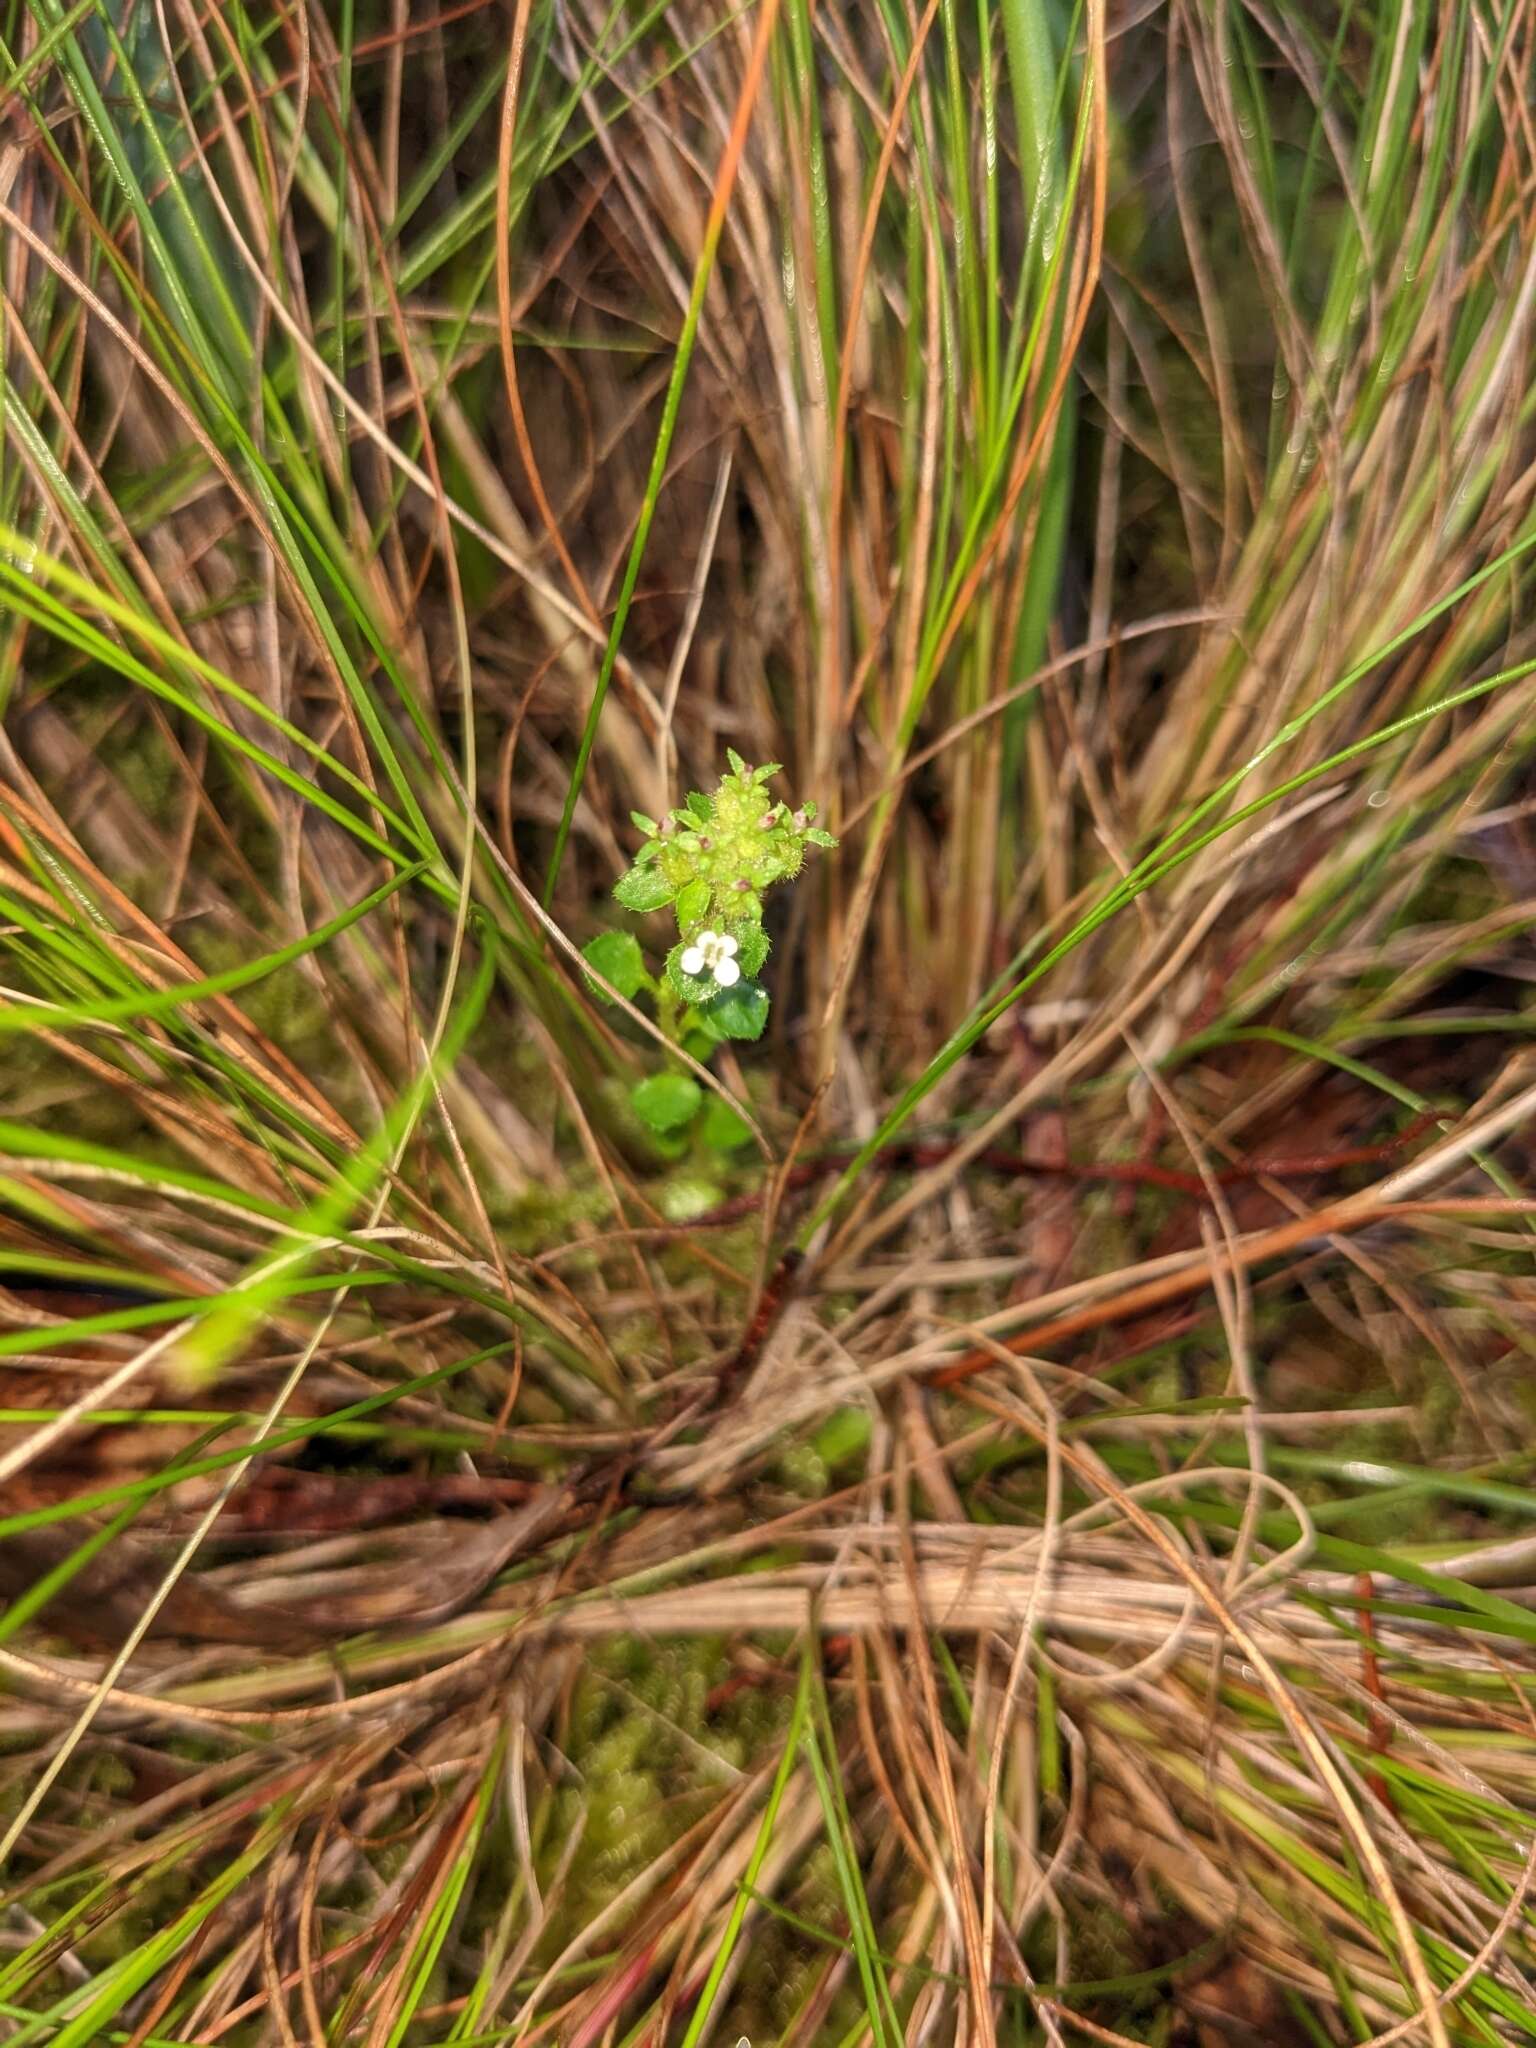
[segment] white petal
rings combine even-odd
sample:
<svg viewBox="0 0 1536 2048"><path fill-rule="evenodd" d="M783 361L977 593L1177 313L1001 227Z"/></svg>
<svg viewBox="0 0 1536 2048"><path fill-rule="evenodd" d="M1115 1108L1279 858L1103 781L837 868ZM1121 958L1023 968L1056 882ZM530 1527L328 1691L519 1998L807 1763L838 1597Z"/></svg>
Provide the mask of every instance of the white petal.
<svg viewBox="0 0 1536 2048"><path fill-rule="evenodd" d="M724 935L719 939L718 950L721 955L728 957L736 954L739 949L737 939L730 935Z"/></svg>
<svg viewBox="0 0 1536 2048"><path fill-rule="evenodd" d="M707 953L712 953L719 943L719 935L712 930L706 929L698 935L697 945Z"/></svg>
<svg viewBox="0 0 1536 2048"><path fill-rule="evenodd" d="M685 949L680 958L680 967L684 973L692 975L700 974L705 967L705 956L700 947L696 944Z"/></svg>
<svg viewBox="0 0 1536 2048"><path fill-rule="evenodd" d="M717 960L714 971L717 982L723 987L731 987L741 978L741 969L737 962L728 956Z"/></svg>

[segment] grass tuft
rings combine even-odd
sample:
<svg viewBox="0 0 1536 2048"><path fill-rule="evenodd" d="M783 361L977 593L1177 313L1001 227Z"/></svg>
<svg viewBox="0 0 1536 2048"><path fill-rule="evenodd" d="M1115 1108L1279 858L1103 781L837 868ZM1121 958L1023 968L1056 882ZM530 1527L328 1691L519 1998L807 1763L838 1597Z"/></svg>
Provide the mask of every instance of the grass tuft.
<svg viewBox="0 0 1536 2048"><path fill-rule="evenodd" d="M1156 2044L1158 2048L1487 2047L1536 2034L1536 1543L1530 934L1536 922L1536 420L1531 7L1106 9L1099 0L516 6L9 0L0 21L0 1829L0 2017L20 2048L446 2048Z"/></svg>

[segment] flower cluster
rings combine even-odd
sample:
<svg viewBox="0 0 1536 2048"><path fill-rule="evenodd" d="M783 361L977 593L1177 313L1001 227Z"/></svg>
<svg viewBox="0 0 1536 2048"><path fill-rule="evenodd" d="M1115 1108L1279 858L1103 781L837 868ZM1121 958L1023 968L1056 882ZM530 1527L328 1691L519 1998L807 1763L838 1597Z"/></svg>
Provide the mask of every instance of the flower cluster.
<svg viewBox="0 0 1536 2048"><path fill-rule="evenodd" d="M731 750L730 769L712 797L696 792L659 823L637 812L631 818L645 838L633 866L615 887L616 900L631 910L648 911L673 905L684 937L709 920L761 921L763 892L776 883L792 879L802 868L807 846L835 847L836 839L816 826L814 802L794 811L766 795L764 785L779 771L778 763L751 769Z"/></svg>

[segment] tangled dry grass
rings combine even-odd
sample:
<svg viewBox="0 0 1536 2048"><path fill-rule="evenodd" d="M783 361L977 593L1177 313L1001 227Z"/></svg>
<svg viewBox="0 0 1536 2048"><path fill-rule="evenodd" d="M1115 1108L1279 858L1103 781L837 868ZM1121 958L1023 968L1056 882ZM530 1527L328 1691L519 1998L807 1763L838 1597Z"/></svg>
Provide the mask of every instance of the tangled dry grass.
<svg viewBox="0 0 1536 2048"><path fill-rule="evenodd" d="M392 7L28 3L4 17L0 878L7 958L0 1160L1 2019L16 2044L799 2043L1489 2043L1530 2037L1536 1760L1530 1238L1535 140L1527 0L1376 12L1034 4ZM575 962L646 813L713 777L728 743L815 796L842 849L800 884L775 927L773 1028L712 1067L754 1140L735 1150L647 1135L626 1092L666 1051L593 997Z"/></svg>

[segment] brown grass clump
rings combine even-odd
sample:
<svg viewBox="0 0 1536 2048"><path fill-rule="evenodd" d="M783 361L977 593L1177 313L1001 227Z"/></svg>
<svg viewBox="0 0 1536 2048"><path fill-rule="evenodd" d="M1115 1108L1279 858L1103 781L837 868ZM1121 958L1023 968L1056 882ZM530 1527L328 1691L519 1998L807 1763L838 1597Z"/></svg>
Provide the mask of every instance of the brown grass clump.
<svg viewBox="0 0 1536 2048"><path fill-rule="evenodd" d="M1517 2042L1531 2035L1536 1802L1530 1115L1536 183L1529 6L1338 13L927 5L223 7L31 4L3 30L0 871L6 1095L0 1127L1 2014L15 2043L244 2044L907 2044ZM681 1065L650 1016L602 1002L578 949L622 927L655 967L677 934L610 901L649 817L716 783L728 753L774 762L840 843L770 900L767 1034L683 1047L714 1092L658 1130L632 1091Z"/></svg>

